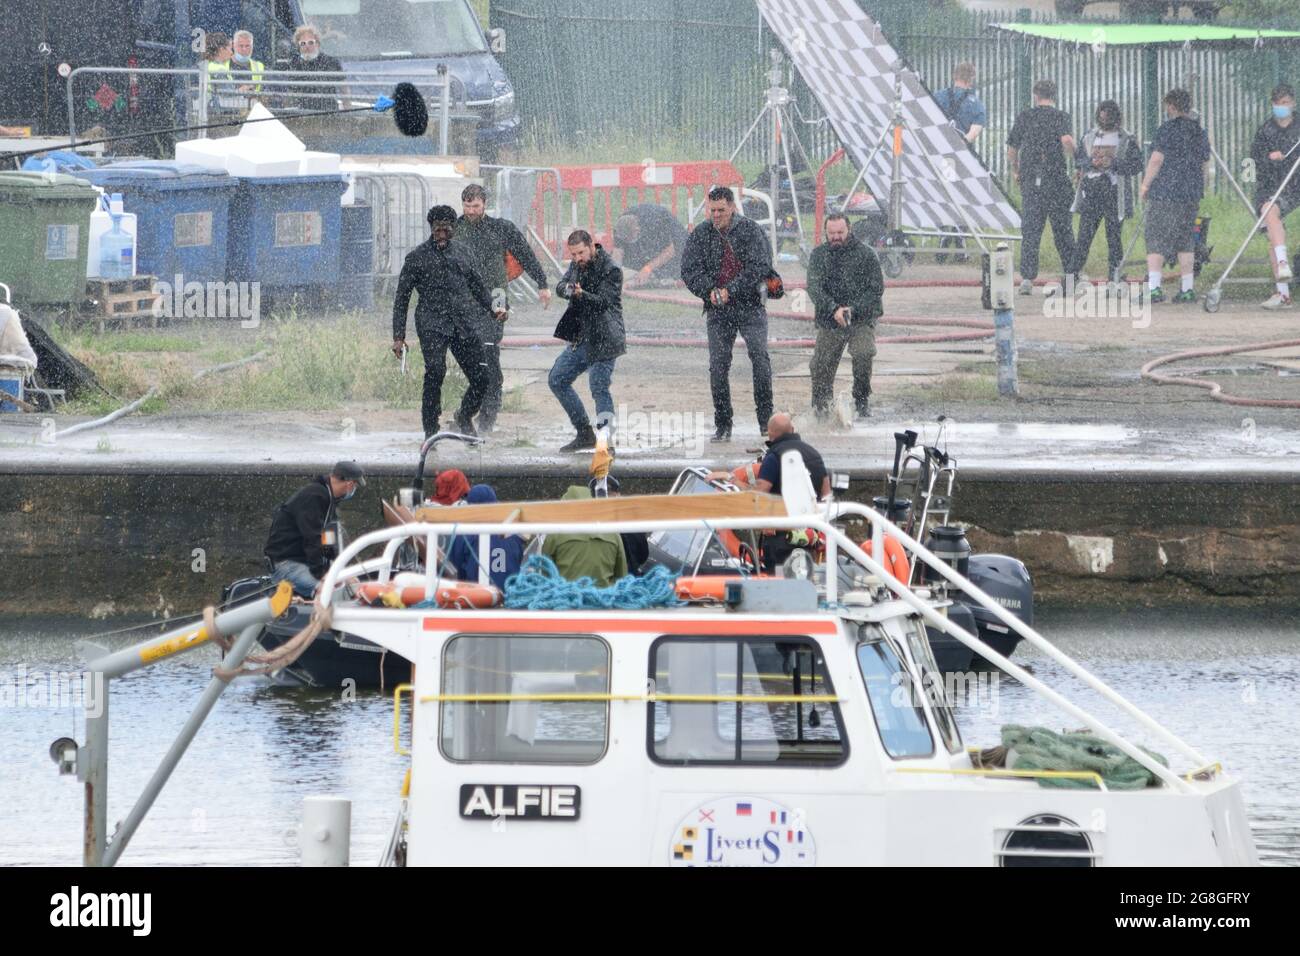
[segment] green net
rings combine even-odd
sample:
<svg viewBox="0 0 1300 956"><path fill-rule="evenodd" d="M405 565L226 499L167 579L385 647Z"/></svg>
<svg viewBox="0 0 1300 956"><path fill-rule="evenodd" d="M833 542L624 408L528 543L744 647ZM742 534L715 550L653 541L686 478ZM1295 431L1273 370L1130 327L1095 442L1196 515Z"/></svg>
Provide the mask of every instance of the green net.
<svg viewBox="0 0 1300 956"><path fill-rule="evenodd" d="M1098 773L1109 790L1135 790L1158 784L1158 780L1152 772L1108 742L1085 732L1057 733L1046 728L1005 725L1001 730L1003 746L1008 750L1007 766L1012 770L1085 771ZM1084 779L1043 777L1037 779L1041 786L1074 789L1097 789L1096 781ZM1169 766L1166 757L1145 748L1140 748L1163 766Z"/></svg>

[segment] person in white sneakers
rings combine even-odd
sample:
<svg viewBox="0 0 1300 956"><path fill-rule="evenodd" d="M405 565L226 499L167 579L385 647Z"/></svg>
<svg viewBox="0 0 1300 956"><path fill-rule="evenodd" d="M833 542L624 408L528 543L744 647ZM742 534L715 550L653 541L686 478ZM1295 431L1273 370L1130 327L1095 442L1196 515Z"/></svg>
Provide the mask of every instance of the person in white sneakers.
<svg viewBox="0 0 1300 956"><path fill-rule="evenodd" d="M1296 148L1300 141L1300 125L1295 122L1295 94L1291 85L1281 84L1271 94L1272 116L1258 129L1250 153L1256 173L1255 205L1262 214L1300 156ZM1289 309L1292 305L1289 283L1293 273L1287 252L1284 218L1300 205L1300 173L1292 176L1265 215L1264 224L1272 254L1270 258L1276 283L1276 291L1261 307L1268 310Z"/></svg>
<svg viewBox="0 0 1300 956"><path fill-rule="evenodd" d="M1204 169L1210 158L1210 148L1206 131L1191 115L1191 96L1186 90L1174 89L1167 93L1163 102L1168 119L1156 130L1151 153L1139 191L1140 197L1147 202L1144 231L1148 266L1148 298L1152 304L1167 301L1160 282L1166 259L1176 256L1181 274L1181 290L1171 298L1174 303L1195 303L1194 280L1194 233L1199 204L1204 192Z"/></svg>

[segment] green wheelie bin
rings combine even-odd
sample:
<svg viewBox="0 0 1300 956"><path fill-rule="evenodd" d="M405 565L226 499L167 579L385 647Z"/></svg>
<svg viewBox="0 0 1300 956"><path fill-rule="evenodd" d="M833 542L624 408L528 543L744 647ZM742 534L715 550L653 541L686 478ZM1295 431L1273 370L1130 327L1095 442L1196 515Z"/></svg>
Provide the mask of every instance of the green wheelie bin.
<svg viewBox="0 0 1300 956"><path fill-rule="evenodd" d="M80 302L85 294L90 217L98 200L98 193L86 181L69 175L21 171L0 173L0 281L9 287L15 305L66 306Z"/></svg>

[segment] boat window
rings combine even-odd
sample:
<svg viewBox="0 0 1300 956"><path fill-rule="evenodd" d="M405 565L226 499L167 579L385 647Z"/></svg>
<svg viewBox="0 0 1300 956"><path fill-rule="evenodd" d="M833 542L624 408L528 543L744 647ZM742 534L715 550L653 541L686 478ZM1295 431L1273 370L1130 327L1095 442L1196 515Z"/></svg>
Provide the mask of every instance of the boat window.
<svg viewBox="0 0 1300 956"><path fill-rule="evenodd" d="M912 656L921 670L921 684L945 746L951 754L962 750L962 742L951 704L946 693L943 675L935 661L924 622L916 618L910 631L909 639Z"/></svg>
<svg viewBox="0 0 1300 956"><path fill-rule="evenodd" d="M552 700L518 699L498 701L442 701L440 743L444 756L453 761L557 764L585 764L599 761L606 750L609 704L604 700ZM443 657L442 686L445 695L510 695L519 698L537 695L603 695L609 692L609 647L603 640L588 636L465 636L449 639Z"/></svg>
<svg viewBox="0 0 1300 956"><path fill-rule="evenodd" d="M880 632L868 632L872 637L858 646L857 656L879 735L887 753L895 759L933 755L934 745L922 703L911 676L896 652Z"/></svg>
<svg viewBox="0 0 1300 956"><path fill-rule="evenodd" d="M649 751L656 762L678 765L752 764L790 766L833 766L843 762L848 750L838 705L816 699L834 697L834 690L818 645L799 636L731 639L704 637L662 638L651 647L650 672L657 696L739 697L745 700L657 700L649 705Z"/></svg>

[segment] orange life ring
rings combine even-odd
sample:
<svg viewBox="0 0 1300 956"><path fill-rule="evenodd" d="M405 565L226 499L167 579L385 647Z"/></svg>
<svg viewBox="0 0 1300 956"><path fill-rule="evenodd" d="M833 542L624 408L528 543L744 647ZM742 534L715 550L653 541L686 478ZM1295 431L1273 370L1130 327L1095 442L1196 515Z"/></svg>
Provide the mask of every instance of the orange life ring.
<svg viewBox="0 0 1300 956"><path fill-rule="evenodd" d="M731 473L733 482L737 487L744 488L752 488L756 483L760 466L760 462L751 462L733 469Z"/></svg>
<svg viewBox="0 0 1300 956"><path fill-rule="evenodd" d="M499 605L502 600L502 592L494 586L469 582L440 580L434 591L434 599L437 607L450 609L489 608ZM359 596L362 601L370 605L386 604L385 596L396 595L405 608L425 601L425 588L421 586L408 586L399 588L393 584L381 584L377 582L366 582L359 587Z"/></svg>
<svg viewBox="0 0 1300 956"><path fill-rule="evenodd" d="M910 566L906 552L901 543L893 537L886 535L884 539L884 565L897 580L906 584L910 577ZM872 555L872 543L869 539L861 543L862 548L868 555Z"/></svg>

